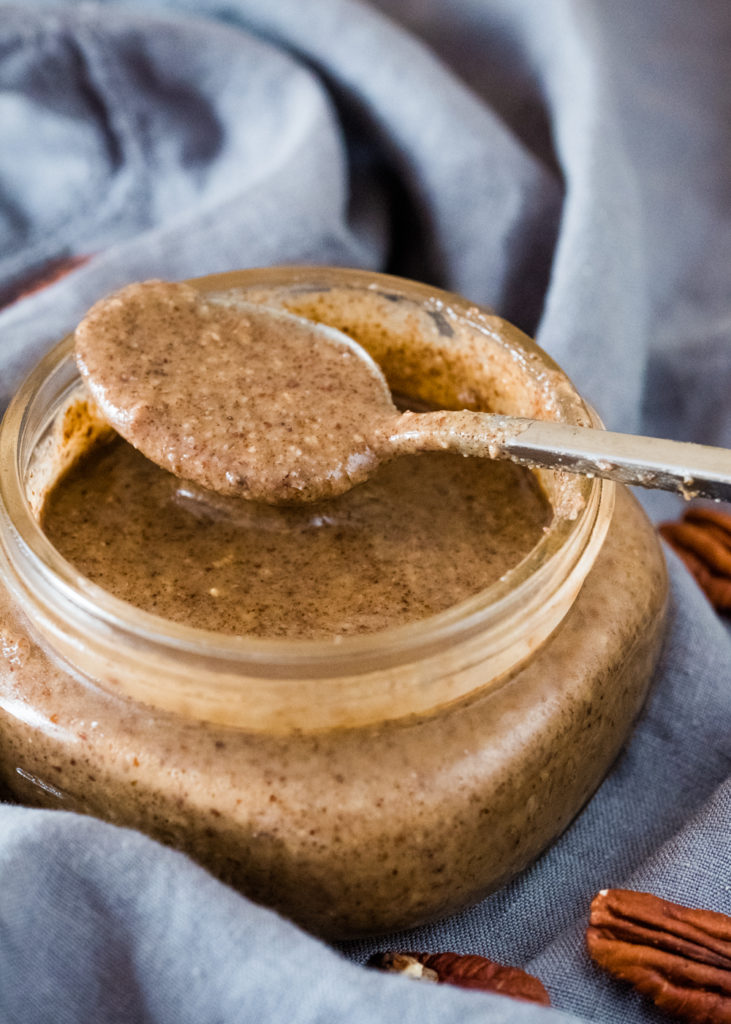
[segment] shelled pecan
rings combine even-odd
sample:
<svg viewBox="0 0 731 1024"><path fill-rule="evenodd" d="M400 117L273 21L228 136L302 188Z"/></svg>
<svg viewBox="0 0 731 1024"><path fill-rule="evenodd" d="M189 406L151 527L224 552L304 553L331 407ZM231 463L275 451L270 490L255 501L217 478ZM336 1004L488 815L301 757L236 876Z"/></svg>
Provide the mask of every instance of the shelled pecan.
<svg viewBox="0 0 731 1024"><path fill-rule="evenodd" d="M731 614L731 513L715 507L698 505L691 506L685 511L682 521L662 523L659 528L660 534L684 562L712 604L720 613Z"/></svg>
<svg viewBox="0 0 731 1024"><path fill-rule="evenodd" d="M0 294L0 309L45 288L59 280L67 274L83 265L90 259L89 255L63 257L49 262L30 275Z"/></svg>
<svg viewBox="0 0 731 1024"><path fill-rule="evenodd" d="M687 908L647 893L619 890L603 890L593 899L586 937L589 953L596 962L615 976L632 984L637 990L653 999L656 1005L694 1024L731 1024L731 917L717 912Z"/></svg>
<svg viewBox="0 0 731 1024"><path fill-rule="evenodd" d="M460 987L494 992L543 1005L550 1005L549 996L540 980L517 967L505 966L475 954L404 952L388 951L374 954L368 962L368 966L391 972L402 973L412 977L452 984Z"/></svg>

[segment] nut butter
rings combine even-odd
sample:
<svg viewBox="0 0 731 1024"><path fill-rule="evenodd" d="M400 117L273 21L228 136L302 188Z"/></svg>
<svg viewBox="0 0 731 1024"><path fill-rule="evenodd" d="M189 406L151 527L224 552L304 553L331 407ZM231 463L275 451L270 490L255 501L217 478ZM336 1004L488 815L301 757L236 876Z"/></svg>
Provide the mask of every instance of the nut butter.
<svg viewBox="0 0 731 1024"><path fill-rule="evenodd" d="M148 465L100 422L81 385L67 338L36 369L10 405L0 432L0 770L3 783L24 803L86 812L145 832L185 851L224 880L325 937L342 938L406 927L458 910L507 881L562 831L599 783L624 741L646 691L660 646L666 595L665 568L653 530L629 492L610 483L436 454L399 460L350 493L307 509L270 509L204 493ZM590 423L593 416L558 368L518 330L455 296L384 275L324 268L278 268L202 278L194 285L217 303L256 302L343 329L372 353L405 407L469 408ZM172 508L178 549L161 524Z"/></svg>

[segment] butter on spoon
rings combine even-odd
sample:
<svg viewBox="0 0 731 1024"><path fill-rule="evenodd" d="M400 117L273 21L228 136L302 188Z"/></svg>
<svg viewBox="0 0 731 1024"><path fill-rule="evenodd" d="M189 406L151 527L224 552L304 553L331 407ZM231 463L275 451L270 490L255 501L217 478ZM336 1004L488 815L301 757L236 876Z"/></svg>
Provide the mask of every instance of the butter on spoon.
<svg viewBox="0 0 731 1024"><path fill-rule="evenodd" d="M149 281L129 286L95 304L75 331L77 366L101 412L118 433L161 467L216 492L274 504L317 500L341 494L369 477L382 462L401 454L440 450L592 475L697 496L731 499L731 451L693 444L619 434L559 423L468 411L398 412L382 371L361 346L341 332L290 313L253 304L224 305L210 301L187 284Z"/></svg>

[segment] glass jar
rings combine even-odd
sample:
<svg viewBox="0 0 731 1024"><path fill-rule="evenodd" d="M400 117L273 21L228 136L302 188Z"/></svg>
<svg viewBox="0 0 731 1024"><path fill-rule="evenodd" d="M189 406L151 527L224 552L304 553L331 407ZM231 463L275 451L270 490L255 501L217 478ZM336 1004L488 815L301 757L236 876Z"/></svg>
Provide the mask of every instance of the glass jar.
<svg viewBox="0 0 731 1024"><path fill-rule="evenodd" d="M38 365L13 400L0 428L0 779L23 803L81 811L140 830L185 851L222 879L326 938L344 938L414 926L477 901L526 866L562 831L592 793L615 758L642 703L660 647L667 591L664 563L653 530L629 492L604 481L545 471L538 475L555 508L565 508L526 558L491 587L429 619L373 634L327 640L274 640L214 634L164 620L121 601L80 575L51 545L38 524L38 507L53 478L89 439L94 429L76 415L81 386L68 337ZM192 282L216 301L252 300L278 305L349 332L381 362L393 390L419 402L589 423L597 420L556 365L515 327L454 295L385 275L330 268L300 268L237 271Z"/></svg>

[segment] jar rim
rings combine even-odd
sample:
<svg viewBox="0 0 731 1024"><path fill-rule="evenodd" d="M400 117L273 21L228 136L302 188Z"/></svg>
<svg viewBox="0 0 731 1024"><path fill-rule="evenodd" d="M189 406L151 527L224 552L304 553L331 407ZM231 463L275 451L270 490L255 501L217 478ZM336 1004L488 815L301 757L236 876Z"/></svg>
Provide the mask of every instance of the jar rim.
<svg viewBox="0 0 731 1024"><path fill-rule="evenodd" d="M52 388L53 375L73 380L72 336L68 336L47 354L25 380L10 403L0 427L0 514L13 534L37 587L45 586L63 598L74 611L125 635L135 644L163 646L177 657L217 659L223 664L243 663L251 675L336 676L410 662L478 633L500 632L505 622L519 614L527 617L534 602L546 586L575 574L580 586L603 540L613 507L614 486L598 477L581 483L584 506L573 521L565 520L549 531L525 558L495 583L445 610L414 622L373 633L324 639L278 639L224 635L179 624L144 611L116 597L84 577L57 552L43 532L29 504L24 482L30 441L25 437L33 408ZM484 308L454 294L390 275L342 268L296 267L269 267L193 279L190 283L208 292L253 285L300 286L313 285L397 290L408 298L449 308L477 331L488 332L502 344L508 343L498 334L509 331L509 343L530 372L550 372L563 382L564 393L558 397L559 415L602 426L561 369L528 337Z"/></svg>

